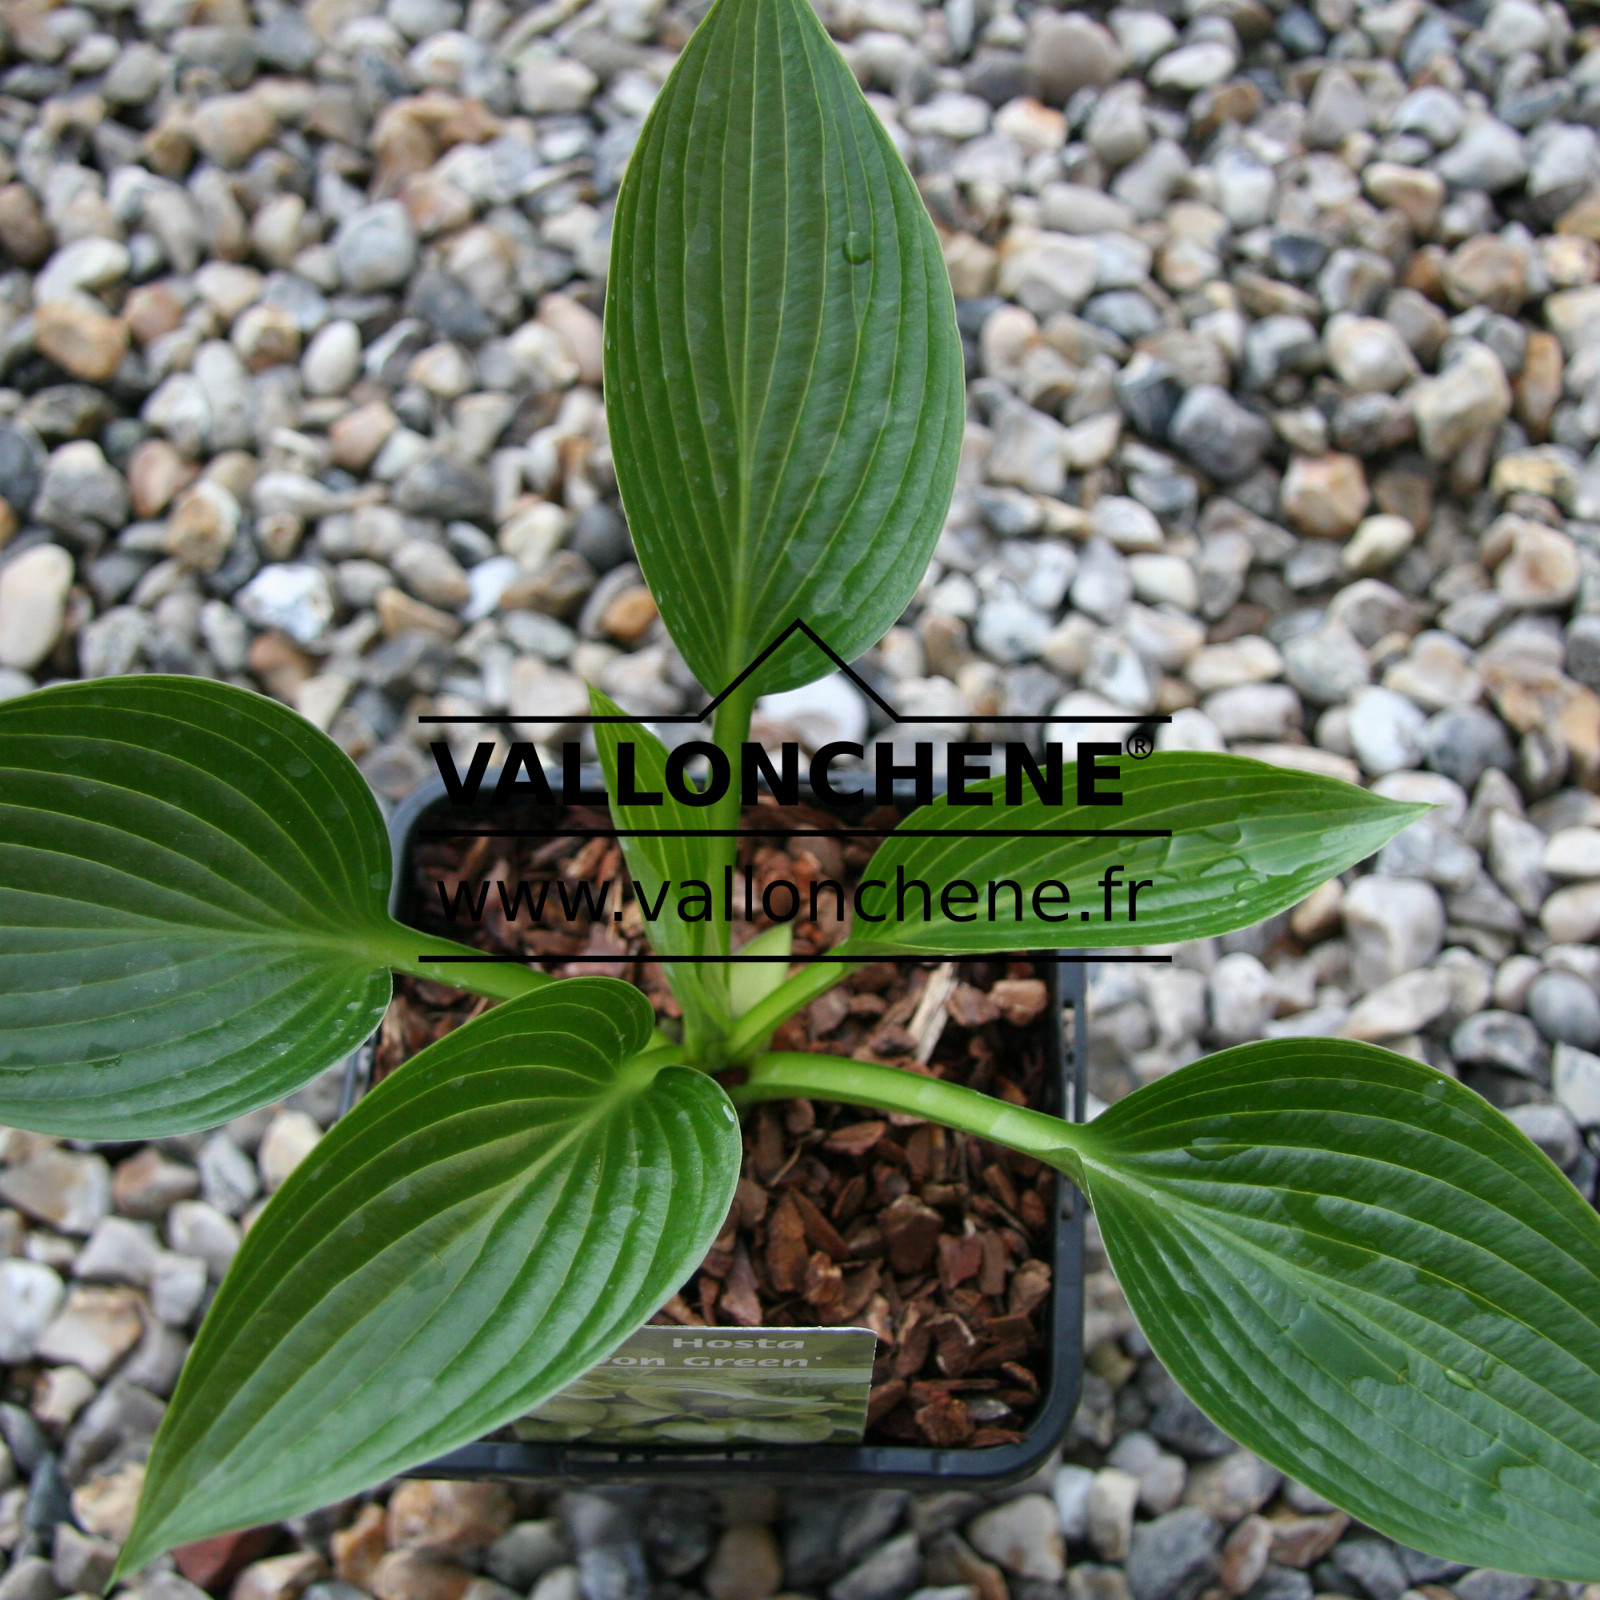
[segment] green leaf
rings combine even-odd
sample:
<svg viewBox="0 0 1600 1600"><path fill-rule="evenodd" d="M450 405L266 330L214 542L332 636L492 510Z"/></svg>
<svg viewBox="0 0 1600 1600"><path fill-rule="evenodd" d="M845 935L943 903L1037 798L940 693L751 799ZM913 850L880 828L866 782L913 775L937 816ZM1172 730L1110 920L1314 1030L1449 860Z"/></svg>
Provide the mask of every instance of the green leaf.
<svg viewBox="0 0 1600 1600"><path fill-rule="evenodd" d="M1433 1069L1370 1045L1314 1038L1243 1046L1193 1064L1128 1096L1080 1132L1081 1169L1113 1265L1148 1341L1182 1387L1231 1437L1383 1533L1446 1559L1552 1578L1600 1580L1600 1219L1547 1158L1487 1102Z"/></svg>
<svg viewBox="0 0 1600 1600"><path fill-rule="evenodd" d="M343 1117L283 1185L250 1230L201 1329L155 1443L136 1525L122 1554L121 1571L135 1570L167 1547L329 1504L483 1435L565 1387L647 1319L697 1265L726 1217L742 1155L737 1119L724 1092L708 1075L639 1054L651 1036L652 1009L635 988L612 979L580 977L500 1006L419 1053Z"/></svg>
<svg viewBox="0 0 1600 1600"><path fill-rule="evenodd" d="M385 949L391 855L381 815L362 776L332 741L288 708L243 689L189 677L136 676L63 685L0 703L0 1122L59 1135L135 1139L211 1126L287 1094L358 1045L382 1019L391 988Z"/></svg>
<svg viewBox="0 0 1600 1600"><path fill-rule="evenodd" d="M684 805L667 789L665 773L669 753L663 743L641 723L598 723L593 730L606 785L612 822L618 830L636 834L619 840L635 891L654 907L664 885L668 891L655 917L646 921L652 946L666 955L724 954L727 925L720 920L684 920L676 912L685 885L692 881L708 885L714 905L722 904L723 884L711 881L714 871L712 843L703 830L709 827L706 809ZM658 797L650 803L625 805L620 802L619 760L632 759L631 789ZM621 709L601 691L591 686L589 692L595 716L623 716ZM678 837L637 836L644 831L673 834Z"/></svg>
<svg viewBox="0 0 1600 1600"><path fill-rule="evenodd" d="M720 914L704 919L679 917L679 906L697 883L709 888L713 913L722 906L724 889L717 856L732 856L731 842L713 840L702 831L710 826L706 810L685 805L668 791L665 775L668 753L663 743L641 723L598 723L594 729L599 759L605 777L612 820L617 829L637 832L619 840L638 901L656 912L645 920L652 949L665 956L725 955L730 930ZM717 963L667 961L662 964L695 1040L723 1030L730 1016L726 974ZM619 761L632 759L632 790L659 796L658 803L621 805ZM622 716L620 708L592 685L589 691L595 716ZM640 829L679 834L675 837L636 836Z"/></svg>
<svg viewBox="0 0 1600 1600"><path fill-rule="evenodd" d="M734 1017L741 1017L781 986L787 975L787 960L748 960L744 963L731 965L729 969L731 1008ZM793 923L780 923L769 928L746 942L737 953L741 958L791 957L793 942Z"/></svg>
<svg viewBox="0 0 1600 1600"><path fill-rule="evenodd" d="M640 563L674 640L702 685L720 691L798 616L848 660L876 641L902 612L922 575L948 506L964 427L962 351L941 246L910 175L807 0L717 0L657 96L628 168L616 209L605 331L605 390L611 448ZM796 638L752 680L767 692L800 685L832 669L816 649Z"/></svg>
<svg viewBox="0 0 1600 1600"><path fill-rule="evenodd" d="M1253 924L1294 904L1321 883L1376 851L1427 807L1388 800L1346 783L1221 754L1158 753L1142 761L1122 758L1119 783L1097 778L1097 787L1124 795L1121 806L1076 804L1076 763L1063 764L1063 805L1046 805L1024 776L1021 805L1005 805L1003 776L966 786L991 797L990 806L952 804L947 797L911 813L906 828L939 830L934 838L895 833L875 852L864 877L886 887L864 893L865 914L886 917L880 924L857 916L850 938L832 954L842 959L914 953L944 955L1046 946L1093 948L1164 944L1213 935ZM1050 837L1050 830L1165 830L1171 838ZM960 881L976 887L975 901L954 889L946 905L945 890ZM1112 865L1121 867L1108 901L1101 880ZM1128 918L1129 884L1149 882L1137 892L1134 921ZM1050 883L1067 888L1067 900L1047 888L1036 902L1035 891ZM901 881L907 885L904 919L899 914ZM928 918L922 894L914 883L928 884Z"/></svg>

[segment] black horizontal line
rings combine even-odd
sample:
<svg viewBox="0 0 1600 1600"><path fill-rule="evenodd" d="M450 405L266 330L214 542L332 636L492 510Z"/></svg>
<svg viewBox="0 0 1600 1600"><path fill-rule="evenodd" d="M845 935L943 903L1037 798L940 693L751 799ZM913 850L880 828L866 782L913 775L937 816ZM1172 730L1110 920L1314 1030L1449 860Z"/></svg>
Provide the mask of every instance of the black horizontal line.
<svg viewBox="0 0 1600 1600"><path fill-rule="evenodd" d="M470 837L501 838L808 838L870 838L889 837L1007 839L1049 838L1171 838L1171 830L1111 829L1031 829L1020 831L893 828L883 829L831 829L800 827L776 830L682 829L500 829L496 828L418 829L420 837L435 839Z"/></svg>
<svg viewBox="0 0 1600 1600"><path fill-rule="evenodd" d="M973 951L947 956L887 952L876 957L869 951L860 951L844 956L827 950L811 957L781 956L720 956L662 955L651 952L604 954L579 954L560 958L565 962L653 961L658 963L755 964L780 962L803 965L813 961L844 960L908 960L933 962L944 959L978 961L1008 957L1025 958L1038 964L1142 963L1167 964L1173 960L1172 956L1109 953L1076 955L1062 954L1044 955L1028 950L1014 951ZM419 963L444 964L509 964L532 966L532 962L509 956L422 956L417 957Z"/></svg>
<svg viewBox="0 0 1600 1600"><path fill-rule="evenodd" d="M700 725L709 719L702 713L627 715L526 715L508 711L453 715L432 714L420 715L416 721L425 724L470 724L486 722L509 722L556 725L671 724ZM895 725L946 725L954 723L1009 724L1079 723L1083 724L1151 726L1170 723L1172 717L1165 715L1122 714L1003 716L973 712L964 717L956 715L901 715L895 717Z"/></svg>

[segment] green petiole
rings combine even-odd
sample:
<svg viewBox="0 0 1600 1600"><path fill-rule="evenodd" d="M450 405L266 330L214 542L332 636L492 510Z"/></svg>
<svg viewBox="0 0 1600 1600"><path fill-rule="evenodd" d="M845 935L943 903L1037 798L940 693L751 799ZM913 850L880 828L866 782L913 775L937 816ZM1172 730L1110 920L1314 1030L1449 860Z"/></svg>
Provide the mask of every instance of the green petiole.
<svg viewBox="0 0 1600 1600"><path fill-rule="evenodd" d="M761 1056L751 1064L747 1081L728 1092L740 1109L764 1100L815 1097L912 1115L993 1141L1046 1163L1076 1180L1083 1174L1079 1151L1084 1137L1082 1128L1045 1113L1010 1104L965 1087L895 1067L803 1052L779 1052Z"/></svg>

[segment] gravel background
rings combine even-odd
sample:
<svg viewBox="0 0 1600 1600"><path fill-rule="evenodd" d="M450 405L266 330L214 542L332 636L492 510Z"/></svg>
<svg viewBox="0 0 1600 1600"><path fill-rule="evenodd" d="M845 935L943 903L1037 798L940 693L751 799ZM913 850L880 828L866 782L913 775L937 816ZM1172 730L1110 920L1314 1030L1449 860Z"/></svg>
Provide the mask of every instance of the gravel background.
<svg viewBox="0 0 1600 1600"><path fill-rule="evenodd" d="M902 711L948 716L947 738L984 734L986 715L1168 711L1167 746L1239 750L1439 805L1361 872L1260 929L1183 949L1174 967L1096 974L1094 1094L1105 1102L1213 1047L1259 1036L1341 1032L1423 1056L1490 1096L1593 1195L1600 1133L1600 15L1575 5L1158 0L1149 8L1065 13L1009 0L826 0L822 11L916 172L945 239L968 354L970 419L961 485L933 565L908 615L860 666ZM618 510L597 384L610 208L643 113L700 10L653 0L310 0L0 0L0 695L56 679L154 669L260 685L329 731L391 802L428 771L417 712L481 715L489 738L516 708L583 708L586 678L635 711L679 711L700 695L656 620ZM1096 1257L1084 1404L1059 1465L1006 1496L574 1494L419 1484L149 1569L135 1587L150 1600L295 1600L630 1600L650 1594L760 1600L780 1591L841 1600L1299 1600L1335 1593L1371 1600L1577 1600L1580 1587L1461 1572L1359 1529L1225 1440L1171 1387ZM332 1118L333 1083L207 1135L98 1150L0 1132L1 1600L98 1591L126 1527L146 1447L209 1293L258 1207ZM880 732L861 697L832 680L764 711L817 740Z"/></svg>

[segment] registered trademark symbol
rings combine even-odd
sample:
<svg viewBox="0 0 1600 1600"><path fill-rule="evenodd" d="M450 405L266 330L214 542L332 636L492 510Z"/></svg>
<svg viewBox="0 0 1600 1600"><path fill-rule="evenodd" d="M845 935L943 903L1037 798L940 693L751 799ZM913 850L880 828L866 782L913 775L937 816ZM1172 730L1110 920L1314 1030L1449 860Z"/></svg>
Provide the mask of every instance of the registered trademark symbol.
<svg viewBox="0 0 1600 1600"><path fill-rule="evenodd" d="M1129 754L1136 759L1144 760L1153 753L1155 746L1154 735L1150 729L1143 727L1137 729L1129 736L1126 746Z"/></svg>

